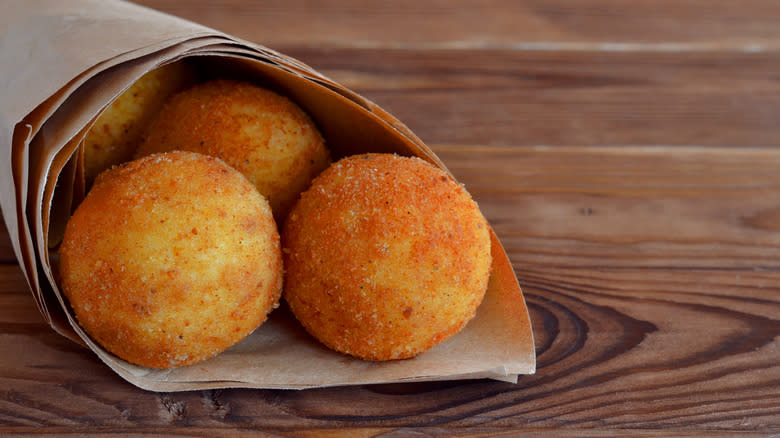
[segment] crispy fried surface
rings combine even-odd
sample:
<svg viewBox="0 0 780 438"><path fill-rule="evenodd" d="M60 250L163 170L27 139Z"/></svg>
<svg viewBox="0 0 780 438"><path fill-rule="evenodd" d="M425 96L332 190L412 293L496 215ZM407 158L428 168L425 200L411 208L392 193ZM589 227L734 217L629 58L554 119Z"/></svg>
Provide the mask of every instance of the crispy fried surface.
<svg viewBox="0 0 780 438"><path fill-rule="evenodd" d="M425 351L456 333L472 318L486 291L491 264L489 226L464 188L445 173L420 159L384 154L368 154L349 157L336 163L316 178L289 215L282 234L286 274L284 296L297 318L310 333L332 349L364 359L385 360L411 357Z"/></svg>
<svg viewBox="0 0 780 438"><path fill-rule="evenodd" d="M330 154L319 131L305 112L290 100L271 91L249 83L227 80L215 80L198 85L176 95L166 105L152 124L147 137L137 152L137 156L176 149L194 151L218 157L243 173L269 201L275 217L280 224L302 191L308 187L312 178L330 165Z"/></svg>
<svg viewBox="0 0 780 438"><path fill-rule="evenodd" d="M242 175L216 158L188 152L172 152L153 155L114 168L101 174L90 192L68 223L61 251L62 285L81 326L106 349L131 362L149 367L162 368L192 364L212 357L242 339L263 322L281 297L282 265L278 232L267 202Z"/></svg>
<svg viewBox="0 0 780 438"><path fill-rule="evenodd" d="M161 109L167 98L195 82L195 73L183 62L175 62L151 71L144 75L114 101L99 117L88 133L85 139L85 177L88 185L91 185L97 175L104 170L131 159L140 142L144 130L155 114Z"/></svg>

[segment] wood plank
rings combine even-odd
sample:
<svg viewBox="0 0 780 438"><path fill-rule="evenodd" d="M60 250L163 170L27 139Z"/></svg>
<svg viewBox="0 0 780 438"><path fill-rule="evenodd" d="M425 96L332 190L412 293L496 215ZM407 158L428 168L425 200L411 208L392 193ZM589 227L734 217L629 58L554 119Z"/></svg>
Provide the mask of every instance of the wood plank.
<svg viewBox="0 0 780 438"><path fill-rule="evenodd" d="M574 0L533 0L520 2L511 0L429 0L424 2L404 0L387 3L365 2L357 0L332 0L313 2L304 0L251 2L243 1L200 0L184 2L173 0L135 0L139 3L272 47L292 45L314 47L399 47L441 46L474 47L515 46L520 43L574 42L578 44L600 43L689 44L704 48L776 45L780 31L776 25L780 17L780 5L772 0L716 1L698 0L681 2L670 0L600 0L585 2Z"/></svg>
<svg viewBox="0 0 780 438"><path fill-rule="evenodd" d="M761 275L772 275L780 269L780 158L780 151L773 149L657 148L628 147L610 148L479 147L435 145L434 149L477 200L517 266L635 269L655 268L664 269L735 270Z"/></svg>
<svg viewBox="0 0 780 438"><path fill-rule="evenodd" d="M601 436L663 433L725 435L739 431L760 434L780 433L780 272L777 230L780 151L760 149L725 150L709 148L541 148L435 145L435 149L472 193L508 249L527 298L536 335L538 374L522 377L517 385L484 380L367 386L306 391L233 390L149 394L124 382L87 351L54 334L38 317L17 267L0 265L0 389L0 424L16 428L43 426L153 431L174 426L230 430L264 426L291 436L303 436L306 429L361 425L355 436L381 429L408 431L407 427L440 427L442 436L476 427L473 437L528 427L541 434L551 431L573 436Z"/></svg>
<svg viewBox="0 0 780 438"><path fill-rule="evenodd" d="M527 51L498 50L305 49L290 47L286 52L380 105L410 127L422 140L429 144L532 145L572 146L615 145L691 145L729 147L756 146L779 147L780 141L780 83L774 79L780 66L780 52L749 53L739 52L649 53L627 52Z"/></svg>
<svg viewBox="0 0 780 438"><path fill-rule="evenodd" d="M748 4L687 2L683 5L660 2L527 2L453 3L419 2L392 6L393 10L357 2L255 3L239 2L226 6L209 2L183 5L177 2L153 1L152 6L219 27L251 40L268 43L311 64L389 108L428 142L490 142L494 144L628 144L777 145L775 88L745 82L733 84L728 80L757 71L742 58L767 61L753 52L775 51L778 34L774 25L778 5L765 1ZM689 52L720 50L726 48L740 53L713 66L720 54L706 56L693 82L677 81L672 87L664 83L686 70ZM587 32L560 31L568 23L587 23L588 31L611 38L594 37ZM601 59L600 51L632 53L618 62ZM443 63L440 54L408 49L455 49ZM624 32L645 32L649 38L662 38L660 45L643 45L644 37ZM310 32L320 35L315 44L299 39ZM700 36L707 45L685 44L691 36ZM524 69L501 68L528 59ZM550 54L562 64L547 70ZM387 27L387 17L398 17L399 26ZM673 60L658 66L652 60L659 57ZM776 65L758 79L771 78ZM706 91L688 88L697 84L708 87ZM600 72L579 72L593 67L592 62ZM317 20L301 20L301 16L322 17ZM521 43L530 41L541 44L526 46ZM568 52L583 50L579 57ZM531 52L541 50L547 52L540 56ZM624 78L626 67L634 71ZM623 44L603 45L613 40ZM333 36L342 31L355 33Z"/></svg>
<svg viewBox="0 0 780 438"><path fill-rule="evenodd" d="M216 429L201 427L180 426L174 427L133 427L131 431L117 432L117 428L109 427L48 427L44 429L33 427L22 427L4 428L0 425L0 432L11 434L15 437L64 436L120 436L129 438L151 436L196 437L211 436L218 432L220 436L239 437L288 437L311 438L365 438L383 436L409 436L471 438L515 437L542 438L559 437L574 438L647 437L666 437L673 436L683 438L702 436L698 433L682 430L646 430L638 429L630 430L556 429L525 427L520 430L508 430L498 427L480 427L458 428L436 427L391 427L379 428L357 427L326 428L313 430L306 428L272 428L268 427L246 428L222 428ZM707 431L706 436L712 438L734 438L734 432L724 431ZM766 438L766 434L759 432L739 432L740 437L755 437Z"/></svg>

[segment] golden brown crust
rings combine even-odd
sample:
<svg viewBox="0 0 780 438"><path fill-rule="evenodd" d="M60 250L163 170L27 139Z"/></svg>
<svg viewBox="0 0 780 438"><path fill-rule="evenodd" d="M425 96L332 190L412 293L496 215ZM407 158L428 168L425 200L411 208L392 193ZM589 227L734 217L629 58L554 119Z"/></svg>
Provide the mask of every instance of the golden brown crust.
<svg viewBox="0 0 780 438"><path fill-rule="evenodd" d="M114 354L136 364L157 368L194 364L213 356L242 339L263 322L279 300L282 282L282 266L278 233L267 202L242 175L216 158L188 152L173 152L153 155L110 169L98 177L93 188L68 223L61 251L62 287L80 323L90 336Z"/></svg>
<svg viewBox="0 0 780 438"><path fill-rule="evenodd" d="M330 165L330 154L319 131L305 112L290 100L269 90L249 83L229 80L214 80L193 87L174 96L165 106L152 124L145 140L135 156L178 149L198 152L218 157L244 174L269 201L277 221L281 224L300 193L308 187L312 178Z"/></svg>
<svg viewBox="0 0 780 438"><path fill-rule="evenodd" d="M85 142L85 177L87 184L91 185L97 175L104 170L131 159L139 144L147 125L171 95L195 83L195 75L185 62L175 62L146 73L115 100L99 117L86 135Z"/></svg>
<svg viewBox="0 0 780 438"><path fill-rule="evenodd" d="M330 348L364 359L385 360L413 357L455 334L472 318L486 291L491 263L489 228L478 207L464 188L444 172L420 159L386 154L367 154L346 158L336 163L316 178L289 215L282 234L286 272L284 296L296 316L309 332Z"/></svg>

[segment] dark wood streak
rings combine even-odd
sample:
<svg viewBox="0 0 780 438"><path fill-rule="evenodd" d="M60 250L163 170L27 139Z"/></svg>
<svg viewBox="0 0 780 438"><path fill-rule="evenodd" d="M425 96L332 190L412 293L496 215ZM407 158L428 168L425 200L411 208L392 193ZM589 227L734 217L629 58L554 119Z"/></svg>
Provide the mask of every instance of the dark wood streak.
<svg viewBox="0 0 780 438"><path fill-rule="evenodd" d="M560 325L558 319L553 312L547 310L544 306L536 304L535 300L531 300L531 297L526 296L526 301L531 317L537 321L542 321L544 331L535 333L537 364L540 368L547 365L552 361L549 359L543 363L540 358L546 355L544 354L550 349L560 332ZM536 300L541 299L537 295Z"/></svg>
<svg viewBox="0 0 780 438"><path fill-rule="evenodd" d="M608 294L600 292L590 292L579 288L576 293L580 296L595 294L604 297L623 300L664 304L696 311L709 313L721 316L726 319L734 319L747 325L751 329L747 334L731 336L726 342L720 342L718 350L711 351L704 355L698 353L685 362L675 361L675 367L685 367L710 362L718 357L719 353L736 354L742 354L762 347L772 342L776 336L780 336L780 320L768 318L753 314L702 304L690 304L678 302L672 302L665 300L642 299ZM660 362L658 365L647 365L646 370L656 371L667 369L669 364ZM762 299L753 301L763 304L773 304L777 306L780 302ZM653 324L643 321L651 328L642 334L646 334L658 330ZM532 289L537 290L542 286L534 284ZM529 301L533 302L534 295L529 295ZM567 299L573 299L570 295Z"/></svg>

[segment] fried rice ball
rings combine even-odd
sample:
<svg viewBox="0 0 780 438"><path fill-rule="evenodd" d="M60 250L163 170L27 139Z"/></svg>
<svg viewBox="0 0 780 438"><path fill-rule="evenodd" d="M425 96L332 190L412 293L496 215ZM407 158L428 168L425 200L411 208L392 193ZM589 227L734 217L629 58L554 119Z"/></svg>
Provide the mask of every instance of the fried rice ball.
<svg viewBox="0 0 780 438"><path fill-rule="evenodd" d="M378 361L413 357L454 335L473 317L486 292L491 264L489 228L477 205L463 187L443 171L420 159L387 154L367 154L343 158L318 176L290 213L282 233L283 254L286 272L284 296L292 311L308 332L331 349L363 359Z"/></svg>
<svg viewBox="0 0 780 438"><path fill-rule="evenodd" d="M100 172L113 166L132 159L147 125L171 95L194 83L195 75L188 65L181 61L166 65L145 74L108 106L88 132L85 139L85 178L87 185L91 186L95 178Z"/></svg>
<svg viewBox="0 0 780 438"><path fill-rule="evenodd" d="M151 368L166 368L193 364L214 356L242 339L263 323L280 299L283 273L278 231L267 202L246 178L217 158L189 152L172 152L153 155L115 167L99 175L93 188L68 222L60 254L62 286L80 324L91 337L109 351L130 362Z"/></svg>
<svg viewBox="0 0 780 438"><path fill-rule="evenodd" d="M137 156L176 149L198 152L218 157L244 174L269 201L277 221L281 224L300 193L308 187L312 179L330 164L331 158L322 136L309 116L291 100L269 90L250 83L230 80L214 80L193 87L178 94L169 101L152 124L145 140L139 148Z"/></svg>

